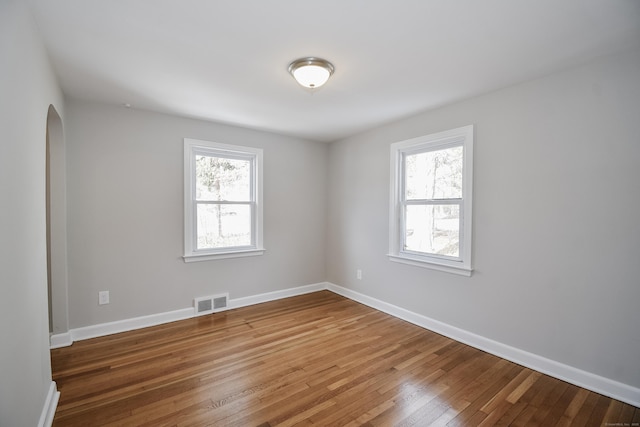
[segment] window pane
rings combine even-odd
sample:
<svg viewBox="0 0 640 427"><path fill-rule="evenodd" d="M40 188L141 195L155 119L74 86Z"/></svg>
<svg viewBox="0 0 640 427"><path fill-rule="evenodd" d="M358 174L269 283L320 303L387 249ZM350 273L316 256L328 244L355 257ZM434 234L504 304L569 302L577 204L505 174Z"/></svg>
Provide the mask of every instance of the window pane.
<svg viewBox="0 0 640 427"><path fill-rule="evenodd" d="M251 239L251 205L228 205L206 204L197 204L197 249L207 249L242 246L248 246L252 244Z"/></svg>
<svg viewBox="0 0 640 427"><path fill-rule="evenodd" d="M405 250L425 253L459 257L459 227L460 223L459 218L460 210L458 205L408 205L405 210Z"/></svg>
<svg viewBox="0 0 640 427"><path fill-rule="evenodd" d="M407 200L416 199L437 199L462 198L463 146L415 154L405 156L405 196Z"/></svg>
<svg viewBox="0 0 640 427"><path fill-rule="evenodd" d="M251 161L242 159L233 159L200 155L195 155L196 173L196 200L221 201L251 201Z"/></svg>

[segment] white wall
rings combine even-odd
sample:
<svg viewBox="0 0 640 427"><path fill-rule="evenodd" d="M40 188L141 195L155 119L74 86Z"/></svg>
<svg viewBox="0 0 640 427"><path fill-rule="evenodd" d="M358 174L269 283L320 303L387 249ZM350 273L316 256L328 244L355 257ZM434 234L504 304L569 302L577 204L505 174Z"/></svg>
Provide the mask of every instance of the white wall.
<svg viewBox="0 0 640 427"><path fill-rule="evenodd" d="M191 307L193 298L228 291L231 299L321 282L325 279L325 241L327 145L229 126L118 107L72 101L68 105L67 154L68 202L69 317L71 329L107 322ZM183 263L183 137L264 148L264 241L266 253L262 256L190 263ZM108 305L98 306L98 293L109 289L112 302Z"/></svg>
<svg viewBox="0 0 640 427"><path fill-rule="evenodd" d="M37 426L52 383L49 350L47 298L45 179L45 157L47 113L51 103L62 117L63 99L34 23L22 1L1 1L0 7L0 191L0 426Z"/></svg>
<svg viewBox="0 0 640 427"><path fill-rule="evenodd" d="M327 259L328 281L439 321L582 370L635 387L640 387L640 308L640 276L638 269L640 250L640 51L617 54L580 67L412 117L332 144L329 155L329 195ZM395 263L388 261L389 147L390 143L470 124L475 124L474 203L474 275L470 278ZM362 280L356 280L356 269L362 269Z"/></svg>

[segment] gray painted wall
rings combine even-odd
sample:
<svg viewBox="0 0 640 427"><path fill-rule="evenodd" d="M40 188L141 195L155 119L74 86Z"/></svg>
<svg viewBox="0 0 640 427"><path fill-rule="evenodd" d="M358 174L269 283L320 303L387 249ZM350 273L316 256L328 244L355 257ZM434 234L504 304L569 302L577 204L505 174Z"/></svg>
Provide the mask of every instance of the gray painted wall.
<svg viewBox="0 0 640 427"><path fill-rule="evenodd" d="M544 357L640 388L640 309L640 277L637 270L640 257L640 141L638 123L640 116L640 51L620 53L580 67L412 117L332 144L329 155L329 192L327 260L327 279L334 283L437 320ZM390 143L470 124L475 124L474 201L474 275L470 278L389 262L388 258L389 148ZM362 280L355 280L357 268L362 269Z"/></svg>
<svg viewBox="0 0 640 427"><path fill-rule="evenodd" d="M67 134L69 305L70 328L74 328L191 307L193 298L229 291L231 299L321 282L325 280L325 242L327 145L263 132L130 109L70 101L68 108L69 125ZM264 149L264 241L266 252L263 256L188 263L183 262L183 137L255 147ZM98 291L110 290L110 305L98 306Z"/></svg>
<svg viewBox="0 0 640 427"><path fill-rule="evenodd" d="M0 310L0 426L37 426L51 382L47 297L45 153L47 114L51 103L63 117L63 99L34 23L23 1L1 1L0 6L0 122Z"/></svg>

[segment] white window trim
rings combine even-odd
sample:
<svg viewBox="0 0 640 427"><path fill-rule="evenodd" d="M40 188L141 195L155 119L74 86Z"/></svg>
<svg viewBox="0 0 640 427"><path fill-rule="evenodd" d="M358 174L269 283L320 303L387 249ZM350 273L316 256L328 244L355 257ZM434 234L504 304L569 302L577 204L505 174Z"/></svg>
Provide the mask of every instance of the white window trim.
<svg viewBox="0 0 640 427"><path fill-rule="evenodd" d="M474 125L470 125L446 131L394 143L390 146L390 177L389 248L388 259L392 261L467 276L471 276L473 270L471 257L472 253L472 210L473 178L473 151ZM432 150L456 145L463 145L463 189L461 211L462 226L460 230L460 259L456 260L433 255L414 253L402 249L403 218L401 202L402 180L402 159L404 153L409 153L426 148Z"/></svg>
<svg viewBox="0 0 640 427"><path fill-rule="evenodd" d="M184 138L184 253L183 258L185 262L192 262L262 255L265 251L263 244L263 150L258 148L239 146L194 139ZM195 250L196 236L194 198L195 193L193 177L195 173L193 158L195 152L213 150L245 158L249 156L255 159L252 187L255 194L255 214L252 226L252 245L247 247L201 250Z"/></svg>

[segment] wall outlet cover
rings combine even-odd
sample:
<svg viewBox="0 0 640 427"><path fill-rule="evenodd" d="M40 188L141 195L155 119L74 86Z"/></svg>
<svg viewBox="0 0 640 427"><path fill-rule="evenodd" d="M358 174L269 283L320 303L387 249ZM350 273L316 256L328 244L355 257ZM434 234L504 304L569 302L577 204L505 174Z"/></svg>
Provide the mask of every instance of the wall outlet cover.
<svg viewBox="0 0 640 427"><path fill-rule="evenodd" d="M99 294L99 305L102 305L109 304L110 300L109 293L109 291L100 291Z"/></svg>

